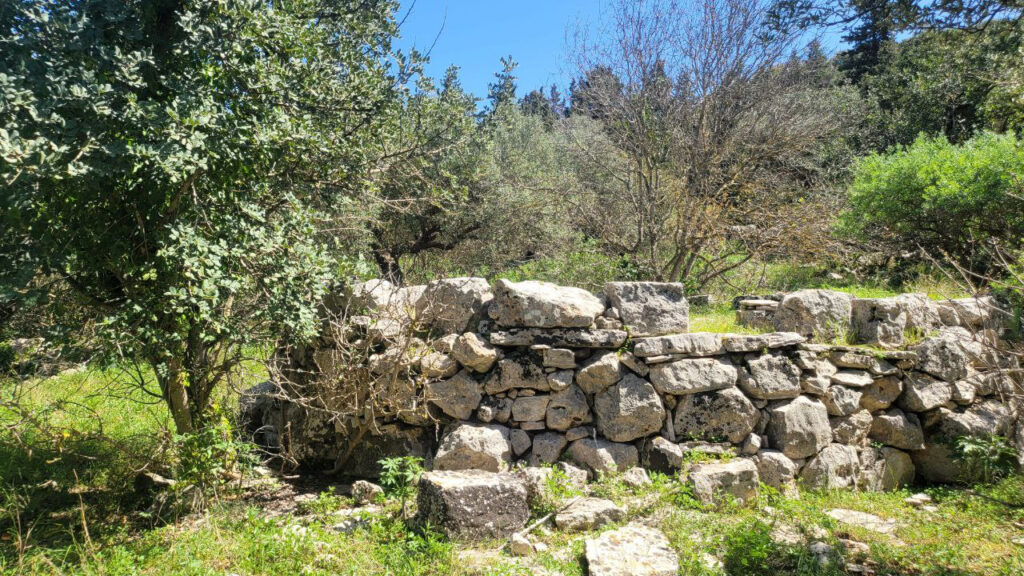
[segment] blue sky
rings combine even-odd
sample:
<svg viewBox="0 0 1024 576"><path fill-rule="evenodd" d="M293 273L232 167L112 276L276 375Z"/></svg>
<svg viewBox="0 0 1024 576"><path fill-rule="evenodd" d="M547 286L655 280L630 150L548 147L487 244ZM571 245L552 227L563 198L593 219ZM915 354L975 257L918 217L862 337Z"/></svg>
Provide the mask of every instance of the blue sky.
<svg viewBox="0 0 1024 576"><path fill-rule="evenodd" d="M463 86L478 97L486 97L488 85L501 68L500 58L510 55L520 64L517 70L520 97L535 88L555 83L563 87L568 84L571 74L566 59L566 29L580 21L593 21L599 18L601 2L597 0L519 0L512 2L489 0L417 0L403 26L398 47L406 49L414 45L422 51L434 44L427 73L439 78L450 64L459 65ZM403 0L399 17L403 16L411 4L411 0Z"/></svg>

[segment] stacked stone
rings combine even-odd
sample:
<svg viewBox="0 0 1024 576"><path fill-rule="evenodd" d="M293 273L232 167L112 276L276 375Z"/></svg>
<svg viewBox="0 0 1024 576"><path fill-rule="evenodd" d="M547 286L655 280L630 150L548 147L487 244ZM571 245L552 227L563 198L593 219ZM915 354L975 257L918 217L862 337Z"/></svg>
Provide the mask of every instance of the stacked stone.
<svg viewBox="0 0 1024 576"><path fill-rule="evenodd" d="M1000 398L1020 387L1021 370L994 351L1001 343L983 306L958 301L945 308L910 294L891 299L857 299L838 292L811 290L788 294L777 303L773 321L779 332L753 335L688 333L688 304L680 283L610 282L601 295L548 283L498 281L493 289L483 279L463 278L437 281L405 292L415 294L406 308L412 311L414 330L423 343L418 352L396 360L385 347L377 356L408 364L414 376L391 400L411 406L388 425L399 441L386 436L365 439L367 456L377 460L393 451L426 455L435 470L507 471L517 460L531 466L568 460L593 474L626 470L639 464L664 471L687 470L698 494L729 493L744 500L755 493L758 480L785 490L798 480L811 487L889 489L914 481L953 481L958 473L946 446L957 436L997 434L1012 438L1018 416ZM909 327L935 333L906 350L883 350L812 343L847 334L895 347ZM733 461L688 467L687 452L721 454L728 450L741 456ZM434 456L431 427L443 425ZM324 451L342 452L346 447L324 444Z"/></svg>
<svg viewBox="0 0 1024 576"><path fill-rule="evenodd" d="M772 299L753 298L751 299L740 299L736 304L736 320L739 325L753 328L764 329L764 328L771 329L774 325L774 320L775 314L779 306L779 301Z"/></svg>

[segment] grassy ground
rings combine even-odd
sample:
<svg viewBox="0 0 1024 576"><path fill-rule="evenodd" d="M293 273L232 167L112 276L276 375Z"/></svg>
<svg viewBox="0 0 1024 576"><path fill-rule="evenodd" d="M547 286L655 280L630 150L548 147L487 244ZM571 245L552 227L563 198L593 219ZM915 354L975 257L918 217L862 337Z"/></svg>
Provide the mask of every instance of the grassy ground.
<svg viewBox="0 0 1024 576"><path fill-rule="evenodd" d="M295 498L294 491L281 491L270 479L243 489L235 483L224 487L210 510L158 528L144 512L146 502L135 497L131 482L139 470L161 467L168 442L166 413L159 404L144 404L137 388L118 385L126 375L116 371L93 371L54 378L28 386L21 399L34 422L24 423L25 413L12 410L13 383L3 384L4 411L0 415L0 574L195 575L351 574L470 575L584 574L581 558L585 534L565 534L545 526L531 534L549 550L526 560L499 553L500 541L480 544L452 543L429 531L415 530L398 518L398 504L390 501L367 515L368 522L346 534L332 528L353 513L350 501L328 492L291 507L276 505L274 498ZM852 539L870 546L869 564L878 574L977 575L1024 574L1024 548L1012 541L1024 535L1024 511L956 489L929 488L939 511L927 513L902 502L909 492L881 494L848 492L802 493L796 499L765 493L755 507L701 510L676 479L656 475L654 485L635 491L612 477L589 487L590 492L614 500L629 509L629 519L661 527L680 556L680 575L837 574L836 565L820 566L804 542L784 543L771 538L780 529L842 549L838 539ZM837 507L871 512L900 523L892 538L839 524L823 513ZM1024 480L1016 478L975 490L1001 501L1024 505Z"/></svg>

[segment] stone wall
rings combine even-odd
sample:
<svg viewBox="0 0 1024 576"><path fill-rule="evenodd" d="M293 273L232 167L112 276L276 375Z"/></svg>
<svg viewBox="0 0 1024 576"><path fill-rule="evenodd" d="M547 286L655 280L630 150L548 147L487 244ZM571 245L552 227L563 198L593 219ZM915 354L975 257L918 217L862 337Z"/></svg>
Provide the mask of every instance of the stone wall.
<svg viewBox="0 0 1024 576"><path fill-rule="evenodd" d="M1017 402L1023 376L1001 335L1001 320L993 300L975 299L937 303L913 293L889 299L860 299L838 292L807 290L765 299L739 301L738 316L756 309L756 324L776 331L757 334L689 333L689 307L681 284L612 282L601 295L548 283L456 278L404 289L379 281L356 285L328 304L343 320L347 345L358 344L363 355L341 354L336 341L326 337L308 348L283 352L283 381L266 385L246 405L263 442L283 448L304 464L328 466L345 453L344 473L373 477L376 461L388 455L415 454L436 470L478 469L498 472L522 462L533 466L567 460L593 473L642 466L671 473L695 460L687 452L734 453L766 483L783 489L799 480L809 487L889 489L915 481L948 482L958 479L948 444L958 436L997 434L1022 443ZM331 365L344 359L347 378L360 373L386 391L369 433L358 438L333 415L291 400L314 382L331 387ZM873 347L827 344L845 336Z"/></svg>

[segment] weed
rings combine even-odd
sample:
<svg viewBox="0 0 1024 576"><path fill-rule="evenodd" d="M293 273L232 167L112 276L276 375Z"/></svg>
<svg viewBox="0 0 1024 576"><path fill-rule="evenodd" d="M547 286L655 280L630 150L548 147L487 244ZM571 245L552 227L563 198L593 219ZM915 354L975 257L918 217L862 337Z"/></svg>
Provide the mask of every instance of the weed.
<svg viewBox="0 0 1024 576"><path fill-rule="evenodd" d="M1004 437L993 435L979 437L963 436L955 439L953 445L953 457L960 463L962 479L967 482L980 482L986 484L1008 476L1018 468L1018 452Z"/></svg>

